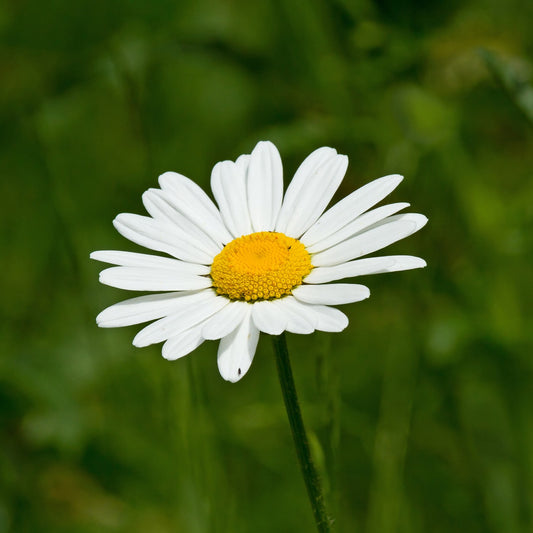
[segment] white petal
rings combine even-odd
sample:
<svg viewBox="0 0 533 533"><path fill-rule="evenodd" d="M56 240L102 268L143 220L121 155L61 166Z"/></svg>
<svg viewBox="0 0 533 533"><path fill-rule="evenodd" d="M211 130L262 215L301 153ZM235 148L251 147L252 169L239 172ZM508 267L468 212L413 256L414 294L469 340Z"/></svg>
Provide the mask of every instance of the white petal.
<svg viewBox="0 0 533 533"><path fill-rule="evenodd" d="M227 243L231 241L232 237L223 224L220 214L216 207L203 190L191 180L180 174L173 172L167 172L159 176L159 184L164 191L169 193L168 197L176 209L192 221L206 233L222 243Z"/></svg>
<svg viewBox="0 0 533 533"><path fill-rule="evenodd" d="M252 227L248 207L245 169L242 164L238 165L230 161L224 161L216 164L212 171L211 178L211 187L215 198L219 206L222 218L226 226L235 238L252 233Z"/></svg>
<svg viewBox="0 0 533 533"><path fill-rule="evenodd" d="M113 223L116 229L125 237L139 245L155 250L167 253L185 261L203 264L211 264L213 256L198 247L198 243L184 232L171 223L160 220L156 220L149 217L126 213L122 213L116 217Z"/></svg>
<svg viewBox="0 0 533 533"><path fill-rule="evenodd" d="M322 331L333 332L339 332L345 329L348 324L348 319L345 314L335 308L322 305L316 305L304 303L290 297L282 299L285 300L292 299L291 306L302 317L310 324L312 324L312 328Z"/></svg>
<svg viewBox="0 0 533 533"><path fill-rule="evenodd" d="M397 255L399 256L387 256L361 259L329 267L315 267L305 279L305 283L316 284L326 283L332 281L345 278L366 275L421 268L426 266L426 262L422 259L417 257Z"/></svg>
<svg viewBox="0 0 533 533"><path fill-rule="evenodd" d="M98 326L103 327L121 327L146 322L163 317L175 311L184 305L187 305L190 300L195 301L204 297L200 295L206 291L189 291L185 292L148 295L134 298L123 301L108 307L99 314L96 319Z"/></svg>
<svg viewBox="0 0 533 533"><path fill-rule="evenodd" d="M185 273L178 268L174 269L169 269L142 267L128 267L118 266L106 269L100 272L100 282L107 285L118 288L128 290L155 291L166 291L195 290L207 288L212 286L212 280L208 277Z"/></svg>
<svg viewBox="0 0 533 533"><path fill-rule="evenodd" d="M232 382L236 382L244 376L250 367L254 357L259 337L259 331L253 323L251 316L251 305L241 323L230 335L221 339L219 346L217 359L219 371L222 377L226 380Z"/></svg>
<svg viewBox="0 0 533 533"><path fill-rule="evenodd" d="M290 221L297 215L298 218L305 218L310 214L307 212L302 213L302 208L306 207L302 204L301 199L305 195L308 185L315 186L318 180L318 176L322 177L322 173L318 170L324 167L324 164L336 160L337 152L333 148L325 147L321 147L314 151L305 159L297 170L291 182L288 187L284 197L283 202L276 225L276 231L286 233Z"/></svg>
<svg viewBox="0 0 533 533"><path fill-rule="evenodd" d="M335 158L337 154L335 149L328 147L322 147L315 150L301 163L287 189L276 225L276 231L285 232L293 211L304 191L307 179L315 174L318 168L324 163Z"/></svg>
<svg viewBox="0 0 533 533"><path fill-rule="evenodd" d="M397 187L404 177L398 175L391 175L380 178L369 183L355 191L336 204L323 214L311 228L300 239L304 245L310 246L334 233L380 201Z"/></svg>
<svg viewBox="0 0 533 533"><path fill-rule="evenodd" d="M342 312L335 308L322 305L309 305L310 311L315 316L315 328L320 331L333 332L339 332L345 329L348 324L348 317Z"/></svg>
<svg viewBox="0 0 533 533"><path fill-rule="evenodd" d="M239 301L233 301L217 313L204 322L201 333L203 338L207 340L214 340L222 338L230 334L242 321L247 315L250 304Z"/></svg>
<svg viewBox="0 0 533 533"><path fill-rule="evenodd" d="M249 154L244 154L240 156L239 156L236 161L235 163L239 169L243 172L246 177L247 175L248 170L251 157L251 155Z"/></svg>
<svg viewBox="0 0 533 533"><path fill-rule="evenodd" d="M320 166L309 179L288 223L285 234L297 238L301 236L309 227L313 225L326 208L341 182L346 172L348 164L348 158L343 155L338 155Z"/></svg>
<svg viewBox="0 0 533 533"><path fill-rule="evenodd" d="M122 266L137 267L148 267L168 269L178 269L184 273L203 275L210 274L210 268L204 265L186 262L175 259L153 255L122 251L106 250L102 251L95 251L90 254L90 258L99 261Z"/></svg>
<svg viewBox="0 0 533 533"><path fill-rule="evenodd" d="M305 303L328 305L340 305L364 300L370 296L370 291L366 286L357 284L330 284L326 285L301 285L292 291L295 298Z"/></svg>
<svg viewBox="0 0 533 533"><path fill-rule="evenodd" d="M312 263L315 267L336 265L371 253L381 249L395 242L408 236L422 228L427 222L427 218L420 214L407 213L409 214L398 215L392 216L373 226L368 230L338 244L322 252L312 255Z"/></svg>
<svg viewBox="0 0 533 533"><path fill-rule="evenodd" d="M247 175L247 189L249 212L254 231L273 231L282 202L283 188L283 174L281 158L276 147L270 141L263 141L258 143L252 152Z"/></svg>
<svg viewBox="0 0 533 533"><path fill-rule="evenodd" d="M212 237L206 233L185 215L176 209L172 203L172 194L158 189L150 189L142 195L143 204L150 215L155 219L170 223L177 226L178 229L197 242L198 247L200 247L209 254L213 256L219 253L222 248L221 241L215 242Z"/></svg>
<svg viewBox="0 0 533 533"><path fill-rule="evenodd" d="M201 334L202 324L198 324L184 331L179 334L168 339L164 344L162 348L162 354L165 359L170 360L175 360L184 356L191 352L204 342L204 339Z"/></svg>
<svg viewBox="0 0 533 533"><path fill-rule="evenodd" d="M261 331L271 335L279 335L285 330L288 320L287 314L280 310L270 301L264 300L252 303L252 318L257 328Z"/></svg>
<svg viewBox="0 0 533 533"><path fill-rule="evenodd" d="M302 334L309 334L313 332L315 328L313 315L308 313L306 307L292 296L287 296L281 299L272 300L272 304L277 308L279 312L287 315L287 324L285 329L291 333Z"/></svg>
<svg viewBox="0 0 533 533"><path fill-rule="evenodd" d="M390 204L374 209L363 214L333 234L319 241L313 245L307 248L309 253L317 253L333 246L361 232L365 229L380 221L409 206L410 203L400 203Z"/></svg>
<svg viewBox="0 0 533 533"><path fill-rule="evenodd" d="M166 340L172 336L180 334L183 331L203 321L217 312L225 306L229 304L230 300L224 297L216 296L215 290L208 290L201 291L205 296L202 301L192 303L179 309L179 310L143 328L134 338L133 344L138 347L143 347Z"/></svg>

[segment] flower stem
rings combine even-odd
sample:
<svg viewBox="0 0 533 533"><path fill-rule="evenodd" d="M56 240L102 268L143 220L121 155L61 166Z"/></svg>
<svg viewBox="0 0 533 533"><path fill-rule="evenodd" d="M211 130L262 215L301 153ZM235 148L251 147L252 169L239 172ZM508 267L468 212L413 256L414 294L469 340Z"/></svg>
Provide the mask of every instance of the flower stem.
<svg viewBox="0 0 533 533"><path fill-rule="evenodd" d="M310 449L301 414L293 377L285 335L284 333L278 336L273 336L273 341L280 384L297 454L309 497L318 531L322 533L329 533L331 522L326 513L322 488L319 476L311 457Z"/></svg>

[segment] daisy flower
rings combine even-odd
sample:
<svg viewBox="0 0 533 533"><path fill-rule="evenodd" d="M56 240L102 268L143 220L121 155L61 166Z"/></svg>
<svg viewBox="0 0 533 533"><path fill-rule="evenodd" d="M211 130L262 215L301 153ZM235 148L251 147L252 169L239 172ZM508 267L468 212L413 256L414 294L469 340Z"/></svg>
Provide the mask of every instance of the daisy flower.
<svg viewBox="0 0 533 533"><path fill-rule="evenodd" d="M205 340L220 340L218 351L218 368L224 379L235 383L247 373L253 360L260 332L278 336L284 331L307 335L315 330L340 332L349 324L346 315L333 306L368 299L370 292L366 286L353 283L329 283L345 278L424 267L427 263L421 258L402 255L362 258L410 235L424 226L428 219L419 213L395 214L410 205L402 202L372 208L396 188L403 178L399 175L385 176L365 185L326 210L347 169L348 157L327 146L315 150L301 163L284 195L282 164L278 149L270 142L259 142L250 155L242 155L235 161L221 161L212 169L211 186L218 208L201 188L188 178L175 172L166 172L159 177L160 188L150 189L143 194L143 203L150 216L124 213L118 215L113 223L118 232L134 243L171 257L121 251L95 251L90 258L115 265L100 272L100 282L126 290L159 292L122 301L102 311L96 319L99 327L119 327L151 322L134 336L133 345L140 347L163 342L162 355L170 361L189 354Z"/></svg>

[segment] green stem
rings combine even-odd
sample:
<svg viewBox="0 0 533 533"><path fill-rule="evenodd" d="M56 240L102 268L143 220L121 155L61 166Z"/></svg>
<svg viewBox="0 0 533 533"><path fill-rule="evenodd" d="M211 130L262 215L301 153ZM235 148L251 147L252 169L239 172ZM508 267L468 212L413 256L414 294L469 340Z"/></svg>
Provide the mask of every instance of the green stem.
<svg viewBox="0 0 533 533"><path fill-rule="evenodd" d="M309 497L318 531L322 533L329 533L331 522L326 513L322 488L319 476L311 457L310 449L301 414L293 377L286 341L284 333L278 336L273 336L273 341L280 384L297 454Z"/></svg>

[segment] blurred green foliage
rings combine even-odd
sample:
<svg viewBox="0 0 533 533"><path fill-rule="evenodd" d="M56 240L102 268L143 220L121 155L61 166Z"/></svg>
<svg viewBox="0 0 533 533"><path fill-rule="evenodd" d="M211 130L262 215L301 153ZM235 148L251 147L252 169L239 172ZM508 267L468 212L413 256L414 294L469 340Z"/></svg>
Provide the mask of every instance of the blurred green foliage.
<svg viewBox="0 0 533 533"><path fill-rule="evenodd" d="M274 140L282 154L287 182L301 160L316 147L329 144L351 158L339 198L373 178L396 171L407 176L392 200L408 200L431 220L426 229L389 250L425 257L428 269L362 279L373 290L370 300L345 307L352 323L343 334L288 337L295 373L314 450L328 489L329 506L341 531L373 533L528 532L533 530L533 468L532 231L533 207L531 98L533 3L519 0L444 2L361 0L244 2L239 0L13 1L0 3L0 163L2 288L0 334L0 532L288 532L313 530L311 514L294 455L268 338L263 336L251 371L237 386L222 381L216 369L216 344L208 343L174 364L161 359L159 345L140 350L130 346L136 328L98 330L93 317L127 293L97 285L98 265L87 260L94 249L136 249L114 232L110 222L118 212L142 212L140 197L162 171L177 170L206 187L215 162L249 152L258 139Z"/></svg>

